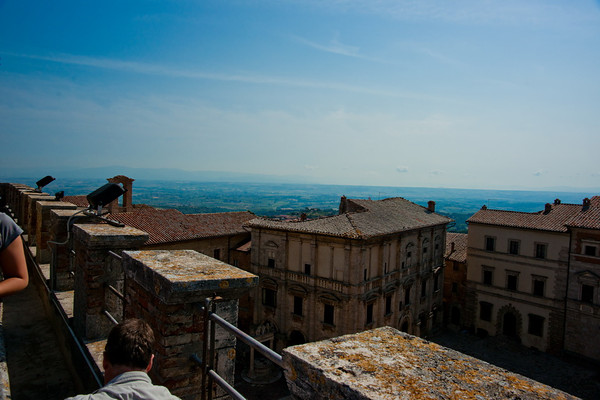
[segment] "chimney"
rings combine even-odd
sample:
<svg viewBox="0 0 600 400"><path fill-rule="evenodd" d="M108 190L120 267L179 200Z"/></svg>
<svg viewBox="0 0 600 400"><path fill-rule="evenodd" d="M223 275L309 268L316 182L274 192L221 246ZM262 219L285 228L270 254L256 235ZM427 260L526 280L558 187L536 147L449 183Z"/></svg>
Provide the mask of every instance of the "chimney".
<svg viewBox="0 0 600 400"><path fill-rule="evenodd" d="M583 201L583 209L586 210L590 207L591 204L591 200L588 198L584 198Z"/></svg>
<svg viewBox="0 0 600 400"><path fill-rule="evenodd" d="M345 214L347 211L347 200L346 196L342 196L340 201L339 210L339 215Z"/></svg>
<svg viewBox="0 0 600 400"><path fill-rule="evenodd" d="M557 199L554 200L554 205L558 205L561 204L561 200L557 198Z"/></svg>
<svg viewBox="0 0 600 400"><path fill-rule="evenodd" d="M433 212L435 212L435 201L428 201L428 211Z"/></svg>
<svg viewBox="0 0 600 400"><path fill-rule="evenodd" d="M550 203L546 203L545 206L544 214L545 212L545 214L549 213L552 209L552 205Z"/></svg>
<svg viewBox="0 0 600 400"><path fill-rule="evenodd" d="M300 217L300 221L306 221L307 217L307 214L305 213L301 213Z"/></svg>

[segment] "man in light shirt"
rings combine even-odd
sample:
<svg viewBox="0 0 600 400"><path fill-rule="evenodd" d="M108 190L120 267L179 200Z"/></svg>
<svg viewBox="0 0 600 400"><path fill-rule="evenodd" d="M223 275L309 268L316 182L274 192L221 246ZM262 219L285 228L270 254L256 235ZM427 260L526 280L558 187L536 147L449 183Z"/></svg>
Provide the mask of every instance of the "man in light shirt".
<svg viewBox="0 0 600 400"><path fill-rule="evenodd" d="M103 356L103 365L105 372L104 376L105 386L91 394L72 397L66 400L104 400L112 399L145 400L179 400L176 396L172 395L166 387L151 384L151 380L147 373L152 367L154 357L152 350L154 343L154 334L149 325L140 319L128 319L114 327L109 335Z"/></svg>

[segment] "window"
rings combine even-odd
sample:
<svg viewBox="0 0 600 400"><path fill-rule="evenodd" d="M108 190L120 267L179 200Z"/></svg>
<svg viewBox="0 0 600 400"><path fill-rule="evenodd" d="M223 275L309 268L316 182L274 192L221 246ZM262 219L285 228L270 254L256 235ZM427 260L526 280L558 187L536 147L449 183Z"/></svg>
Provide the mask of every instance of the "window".
<svg viewBox="0 0 600 400"><path fill-rule="evenodd" d="M412 252L414 247L413 243L409 243L406 247L405 252L405 259L403 263L403 268L410 268L412 265Z"/></svg>
<svg viewBox="0 0 600 400"><path fill-rule="evenodd" d="M384 273L387 274L388 272L388 266L387 262L384 262Z"/></svg>
<svg viewBox="0 0 600 400"><path fill-rule="evenodd" d="M410 286L405 289L405 298L404 302L406 305L410 304L410 294L411 288Z"/></svg>
<svg viewBox="0 0 600 400"><path fill-rule="evenodd" d="M373 323L373 303L369 303L371 304L367 304L366 315L366 324L368 325L372 323Z"/></svg>
<svg viewBox="0 0 600 400"><path fill-rule="evenodd" d="M366 267L363 271L363 280L366 281L367 281L368 276L367 275L367 271Z"/></svg>
<svg viewBox="0 0 600 400"><path fill-rule="evenodd" d="M529 314L529 318L528 333L536 336L543 337L544 318L540 316L533 314Z"/></svg>
<svg viewBox="0 0 600 400"><path fill-rule="evenodd" d="M543 297L545 294L545 278L539 277L534 277L533 280L533 295L536 296Z"/></svg>
<svg viewBox="0 0 600 400"><path fill-rule="evenodd" d="M385 299L385 313L386 315L390 315L392 312L392 295L387 295Z"/></svg>
<svg viewBox="0 0 600 400"><path fill-rule="evenodd" d="M535 258L544 259L546 258L547 244L537 243L535 245Z"/></svg>
<svg viewBox="0 0 600 400"><path fill-rule="evenodd" d="M593 256L593 257L597 256L597 247L595 246L589 245L585 245L584 248L584 254L587 256Z"/></svg>
<svg viewBox="0 0 600 400"><path fill-rule="evenodd" d="M507 272L507 276L506 287L507 289L512 291L516 291L518 286L518 273L512 272Z"/></svg>
<svg viewBox="0 0 600 400"><path fill-rule="evenodd" d="M213 252L213 258L218 259L216 260L220 260L220 249L214 249Z"/></svg>
<svg viewBox="0 0 600 400"><path fill-rule="evenodd" d="M266 306L275 308L276 306L276 291L271 289L266 288L262 288L262 304Z"/></svg>
<svg viewBox="0 0 600 400"><path fill-rule="evenodd" d="M458 293L458 283L454 282L452 284L452 293Z"/></svg>
<svg viewBox="0 0 600 400"><path fill-rule="evenodd" d="M485 250L490 251L494 251L495 249L495 238L493 237L486 237L485 240Z"/></svg>
<svg viewBox="0 0 600 400"><path fill-rule="evenodd" d="M519 250L520 242L516 240L510 240L509 243L509 254L516 255L518 255L519 254Z"/></svg>
<svg viewBox="0 0 600 400"><path fill-rule="evenodd" d="M491 321L492 317L492 309L493 305L491 303L485 302L481 301L483 302L480 302L480 319L484 321Z"/></svg>
<svg viewBox="0 0 600 400"><path fill-rule="evenodd" d="M323 322L326 324L330 325L334 325L334 306L329 304L324 304L324 313Z"/></svg>
<svg viewBox="0 0 600 400"><path fill-rule="evenodd" d="M273 258L269 258L268 261L267 266L270 268L274 268L275 266L275 260Z"/></svg>
<svg viewBox="0 0 600 400"><path fill-rule="evenodd" d="M424 279L421 283L421 297L426 297L427 293L427 281L425 280Z"/></svg>
<svg viewBox="0 0 600 400"><path fill-rule="evenodd" d="M299 296L294 296L293 310L293 314L298 316L302 316L303 314L303 298Z"/></svg>
<svg viewBox="0 0 600 400"><path fill-rule="evenodd" d="M590 303L594 303L594 287L590 285L582 284L581 287L581 301L583 302Z"/></svg>
<svg viewBox="0 0 600 400"><path fill-rule="evenodd" d="M490 285L490 287L493 283L493 269L488 267L484 267L483 272L483 274L482 281L484 285Z"/></svg>
<svg viewBox="0 0 600 400"><path fill-rule="evenodd" d="M433 278L433 291L434 293L438 291L439 289L439 280L440 276L439 274L435 274Z"/></svg>
<svg viewBox="0 0 600 400"><path fill-rule="evenodd" d="M305 264L304 267L304 274L309 275L311 274L311 264Z"/></svg>

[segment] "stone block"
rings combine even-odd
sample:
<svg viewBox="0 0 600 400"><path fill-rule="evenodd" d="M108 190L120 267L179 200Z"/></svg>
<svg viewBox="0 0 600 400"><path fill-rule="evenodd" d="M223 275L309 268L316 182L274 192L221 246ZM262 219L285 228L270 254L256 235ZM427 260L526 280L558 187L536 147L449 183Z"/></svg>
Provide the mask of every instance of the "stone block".
<svg viewBox="0 0 600 400"><path fill-rule="evenodd" d="M238 298L250 288L258 285L258 276L245 271L200 253L190 250L176 250L172 251L160 250L148 250L144 251L125 251L125 267L128 277L135 280L148 291L165 303L169 304L203 302L205 298L216 295L228 298Z"/></svg>
<svg viewBox="0 0 600 400"><path fill-rule="evenodd" d="M286 380L291 393L298 399L317 399L348 398L360 400L379 399L468 398L475 399L519 399L523 400L544 399L577 399L569 394L463 354L388 327L384 327L359 333L287 348L283 350Z"/></svg>

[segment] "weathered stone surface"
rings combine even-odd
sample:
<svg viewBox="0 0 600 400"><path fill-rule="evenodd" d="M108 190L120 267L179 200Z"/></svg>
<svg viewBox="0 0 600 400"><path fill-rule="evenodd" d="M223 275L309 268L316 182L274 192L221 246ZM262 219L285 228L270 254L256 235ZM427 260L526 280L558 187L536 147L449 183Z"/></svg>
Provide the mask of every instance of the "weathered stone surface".
<svg viewBox="0 0 600 400"><path fill-rule="evenodd" d="M291 393L299 399L322 399L341 398L364 399L440 399L444 398L477 399L577 399L571 395L463 354L388 327L317 342L286 348L283 352L286 378Z"/></svg>
<svg viewBox="0 0 600 400"><path fill-rule="evenodd" d="M173 303L202 301L207 297L216 294L228 298L236 298L258 283L258 276L192 250L148 250L144 251L124 251L124 265L127 275L138 282L151 293L166 303Z"/></svg>
<svg viewBox="0 0 600 400"><path fill-rule="evenodd" d="M128 226L122 227L116 227L105 224L76 224L73 229L75 239L83 242L89 247L96 247L121 249L128 248L137 248L147 241L149 236L146 232Z"/></svg>

